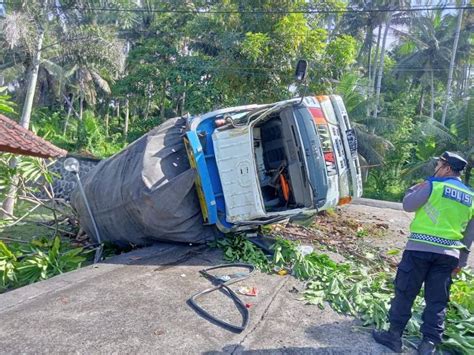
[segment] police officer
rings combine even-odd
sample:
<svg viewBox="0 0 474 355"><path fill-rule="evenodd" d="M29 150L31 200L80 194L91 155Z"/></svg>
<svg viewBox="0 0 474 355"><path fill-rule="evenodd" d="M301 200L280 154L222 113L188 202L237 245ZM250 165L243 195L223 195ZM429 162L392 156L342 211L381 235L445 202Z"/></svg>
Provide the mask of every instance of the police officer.
<svg viewBox="0 0 474 355"><path fill-rule="evenodd" d="M434 176L408 190L403 201L403 209L408 212L416 212L410 227L410 235L396 274L395 285L395 293L389 313L390 327L388 331L374 331L373 336L376 341L399 353L402 351L402 334L411 316L411 307L424 282L424 294L426 305L422 317L423 323L421 327L423 339L418 348L418 354L434 354L436 345L441 343L447 306L449 299L449 292L452 281L451 277L466 265L469 250L474 238L474 192L461 182L460 175L467 163L460 155L450 152L444 152L438 159Z"/></svg>

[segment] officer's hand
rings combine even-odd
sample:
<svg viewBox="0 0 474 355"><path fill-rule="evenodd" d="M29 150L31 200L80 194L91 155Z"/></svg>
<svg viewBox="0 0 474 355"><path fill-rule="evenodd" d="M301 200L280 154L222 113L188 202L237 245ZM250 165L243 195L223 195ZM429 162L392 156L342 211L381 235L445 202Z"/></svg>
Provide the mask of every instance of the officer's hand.
<svg viewBox="0 0 474 355"><path fill-rule="evenodd" d="M452 275L452 277L456 276L460 272L462 268L461 267L457 267L453 270Z"/></svg>

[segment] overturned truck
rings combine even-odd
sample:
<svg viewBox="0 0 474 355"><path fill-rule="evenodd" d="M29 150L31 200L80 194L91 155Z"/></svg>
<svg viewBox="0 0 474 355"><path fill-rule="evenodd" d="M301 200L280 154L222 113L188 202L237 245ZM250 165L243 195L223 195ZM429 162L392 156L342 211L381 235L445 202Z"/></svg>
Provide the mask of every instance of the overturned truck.
<svg viewBox="0 0 474 355"><path fill-rule="evenodd" d="M280 222L299 215L310 215L322 210L345 204L362 194L361 170L357 154L357 141L341 97L336 95L292 99L270 104L233 107L195 116L170 119L142 137L117 154L99 164L84 180L84 188L102 239L118 243L147 244L155 240L198 243L214 238L218 233L253 230L262 225ZM90 235L94 235L91 221L80 194L75 190L71 200L83 227Z"/></svg>

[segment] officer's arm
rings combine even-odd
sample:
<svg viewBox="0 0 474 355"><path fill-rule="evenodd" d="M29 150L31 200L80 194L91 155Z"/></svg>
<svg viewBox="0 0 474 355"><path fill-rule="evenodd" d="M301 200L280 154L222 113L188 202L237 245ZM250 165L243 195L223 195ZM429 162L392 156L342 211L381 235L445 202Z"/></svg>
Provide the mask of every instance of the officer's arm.
<svg viewBox="0 0 474 355"><path fill-rule="evenodd" d="M464 233L464 236L463 243L469 250L474 240L474 219L472 219L468 225ZM466 266L468 257L469 255L469 251L465 249L461 249L459 261L459 267L461 268Z"/></svg>
<svg viewBox="0 0 474 355"><path fill-rule="evenodd" d="M408 212L413 212L417 210L425 204L429 198L432 190L431 183L425 180L424 182L416 185L408 189L403 200L403 209Z"/></svg>

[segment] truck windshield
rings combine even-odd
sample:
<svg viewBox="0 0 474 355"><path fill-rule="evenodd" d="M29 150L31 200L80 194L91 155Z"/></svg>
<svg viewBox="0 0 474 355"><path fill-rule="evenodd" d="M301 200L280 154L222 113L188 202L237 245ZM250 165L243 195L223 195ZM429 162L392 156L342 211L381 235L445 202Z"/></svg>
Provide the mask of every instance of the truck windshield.
<svg viewBox="0 0 474 355"><path fill-rule="evenodd" d="M325 204L328 185L327 176L325 172L326 168L319 137L311 115L306 106L295 107L295 115L296 119L303 143L306 159L309 177L314 197L314 203L315 207L320 208Z"/></svg>

